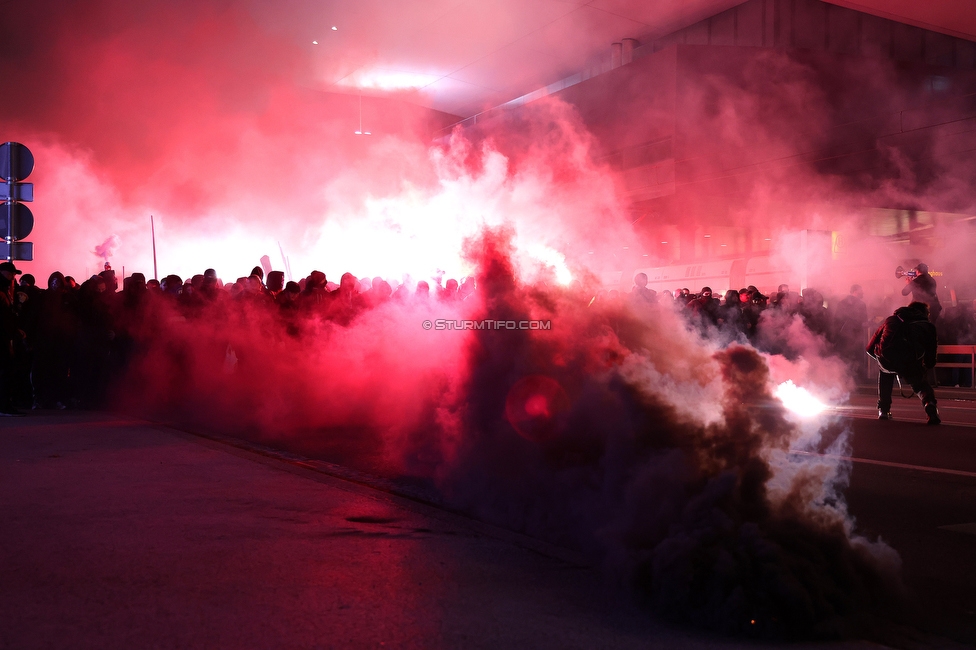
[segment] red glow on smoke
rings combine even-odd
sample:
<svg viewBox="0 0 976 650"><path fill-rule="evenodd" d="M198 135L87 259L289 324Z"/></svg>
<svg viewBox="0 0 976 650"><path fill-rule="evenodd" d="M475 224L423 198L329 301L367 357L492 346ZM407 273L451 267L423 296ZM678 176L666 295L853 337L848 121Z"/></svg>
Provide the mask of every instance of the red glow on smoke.
<svg viewBox="0 0 976 650"><path fill-rule="evenodd" d="M520 436L530 441L541 442L550 438L556 430L558 418L569 409L570 401L565 391L556 380L541 375L530 375L517 381L509 391L505 404L505 417Z"/></svg>
<svg viewBox="0 0 976 650"><path fill-rule="evenodd" d="M664 609L705 612L696 624L753 623L750 607L795 610L798 629L815 630L877 599L870 585L883 585L890 572L883 547L855 537L842 503L832 492L842 470L771 465L801 434L772 404L771 386L789 380L843 390L843 369L823 355L823 341L795 319L775 323L776 345L799 350L803 364L736 344L728 351L686 329L678 314L662 306L635 315L625 301L592 298L605 282L588 251L638 251L625 184L604 147L640 144L596 136L578 109L554 97L431 143L438 130L455 119L394 98L363 98L363 128L373 135L357 138L359 97L312 90L317 72L295 45L279 40L247 9L179 3L154 7L108 2L105 28L78 5L46 21L33 19L24 2L8 25L35 23L54 47L28 71L9 58L1 69L11 86L29 89L22 101L0 105L0 117L36 154L36 262L26 268L41 277L56 268L79 277L103 257L131 272L152 269L149 215L155 215L160 271L189 276L212 266L225 281L246 274L265 253L280 270L279 241L297 280L317 267L335 282L343 272L404 282L411 295L354 314L353 301L286 317L243 300L215 302L195 321L167 302L155 302L125 326L132 341L131 376L118 398L159 418L174 418L384 474L430 481L458 508L528 534L600 552L639 579ZM726 170L817 149L833 109L813 66L772 51L728 75L708 75L682 95L678 130L651 110L668 95L633 103L632 114L613 122L629 134L672 126L667 138L696 155L675 167L722 179L740 179ZM834 195L831 180L792 163L746 181L709 182L699 194L718 205L731 194L747 198L720 221L782 229L810 228L819 205L794 212L779 203ZM434 319L552 319L554 329L545 332L425 331L421 322ZM479 289L463 301L440 301L436 282L476 276ZM914 198L918 189L906 173L893 196ZM781 601L783 590L822 609L813 612ZM616 262L623 292L629 289L632 268ZM676 203L675 230L695 229ZM411 292L419 279L432 283L429 300ZM42 93L28 83L32 76L51 80ZM674 185L664 164L653 177ZM160 53L153 36L171 31ZM871 577L860 593L847 588ZM882 185L870 203L891 192Z"/></svg>

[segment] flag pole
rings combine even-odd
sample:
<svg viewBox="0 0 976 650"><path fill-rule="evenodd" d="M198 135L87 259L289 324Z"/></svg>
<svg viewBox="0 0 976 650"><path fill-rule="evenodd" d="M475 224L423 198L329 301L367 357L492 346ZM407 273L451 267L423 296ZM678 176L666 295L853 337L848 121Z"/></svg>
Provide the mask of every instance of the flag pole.
<svg viewBox="0 0 976 650"><path fill-rule="evenodd" d="M156 245L154 227L154 219L152 214L151 217L151 222L152 244L153 253L154 275L154 279L158 280L158 273L156 251Z"/></svg>

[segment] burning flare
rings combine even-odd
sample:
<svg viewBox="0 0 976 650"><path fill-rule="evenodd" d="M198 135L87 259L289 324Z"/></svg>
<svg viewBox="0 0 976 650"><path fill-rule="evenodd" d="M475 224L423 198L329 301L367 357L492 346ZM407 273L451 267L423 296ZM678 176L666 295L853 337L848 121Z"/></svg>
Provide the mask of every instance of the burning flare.
<svg viewBox="0 0 976 650"><path fill-rule="evenodd" d="M803 418L813 418L829 408L805 389L797 386L790 379L779 385L774 392L775 396L782 402L785 408Z"/></svg>

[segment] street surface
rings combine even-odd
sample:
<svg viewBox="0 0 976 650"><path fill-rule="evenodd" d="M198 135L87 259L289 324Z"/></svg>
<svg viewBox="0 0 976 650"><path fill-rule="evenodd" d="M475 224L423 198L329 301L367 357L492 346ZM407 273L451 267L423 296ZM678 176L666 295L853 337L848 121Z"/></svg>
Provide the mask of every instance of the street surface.
<svg viewBox="0 0 976 650"><path fill-rule="evenodd" d="M854 432L850 454L854 460L847 500L861 532L871 537L880 536L902 555L905 580L915 593L919 619L923 626L976 647L976 469L976 393L971 389L937 389L942 425L929 426L918 398L901 399L896 387L891 421L877 421L876 393L867 390L853 396L842 412L850 417Z"/></svg>
<svg viewBox="0 0 976 650"><path fill-rule="evenodd" d="M0 421L0 648L675 648L754 647L665 626L568 551L389 493L382 482L337 479L334 465L232 444L106 413L46 412ZM893 422L876 422L871 397L856 395L845 413L852 416L854 461L848 498L861 532L884 539L902 553L906 579L918 599L914 623L923 629L891 644L900 647L965 647L976 642L976 497L976 402L941 402L948 425L927 428L918 402L898 401ZM873 644L792 645L792 647L879 647Z"/></svg>

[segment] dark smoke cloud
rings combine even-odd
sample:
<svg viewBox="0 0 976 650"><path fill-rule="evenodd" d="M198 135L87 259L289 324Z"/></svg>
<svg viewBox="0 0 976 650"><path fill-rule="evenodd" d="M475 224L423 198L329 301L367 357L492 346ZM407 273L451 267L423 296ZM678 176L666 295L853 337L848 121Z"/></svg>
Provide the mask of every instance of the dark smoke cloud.
<svg viewBox="0 0 976 650"><path fill-rule="evenodd" d="M685 329L676 315L662 308L643 321L625 306L601 303L588 307L573 290L524 281L515 258L513 229L488 229L468 241L465 252L479 280L479 291L463 303L389 302L360 315L346 327L310 316L293 322L292 337L265 310L247 308L247 301L227 302L187 322L161 303L136 335L140 343L123 401L153 414L312 453L384 475L413 477L436 487L447 502L480 518L584 551L646 596L658 611L682 621L722 631L776 637L834 637L863 633L897 609L900 591L897 555L885 545L857 536L838 493L846 480L845 467L823 461L799 462L785 452L817 443L819 427L794 421L772 395L777 373L789 367L798 378L804 369L736 343L723 350ZM552 321L548 331L426 331L422 319L455 318ZM513 400L524 415L513 423Z"/></svg>
<svg viewBox="0 0 976 650"><path fill-rule="evenodd" d="M245 273L281 241L298 274L324 267L332 280L345 270L412 282L429 277L478 276L481 290L459 305L414 301L384 304L344 324L316 317L297 318L287 327L244 301L224 304L188 320L161 302L129 321L131 373L113 397L152 416L257 439L386 475L412 477L435 486L450 504L494 522L588 552L670 616L714 629L787 637L855 635L895 609L899 589L896 554L881 543L860 538L842 503L847 467L826 461L799 462L786 451L816 447L821 423L802 424L787 414L771 394L787 378L838 401L848 385L841 362L824 357L823 341L794 319L770 325L787 355L763 355L742 344L723 348L687 329L675 314L661 309L650 320L601 302L585 308L603 269L587 257L593 247L628 245L635 237L613 173L595 159L603 151L572 108L558 101L539 102L474 139L460 132L442 146L429 147L429 135L451 119L396 100L364 99L373 137L358 137L358 98L301 90L319 71L255 13L227 3L151 5L76 3L58 12L42 2L15 6L3 27L3 74L23 95L0 109L9 137L29 143L36 155L38 265L75 273L91 259L77 232L97 241L117 232L128 268L151 268L147 215L156 216L161 271L189 275L214 265L227 280ZM851 235L863 263L890 275L897 253L865 236L849 206L903 205L920 197L950 211L972 206L949 138L932 134L919 147L940 173L922 173L900 145L881 151L876 172L852 180L817 161L784 162L798 150L819 150L839 117L881 96L910 108L912 85L884 66L855 66L853 99L810 61L773 52L756 64L702 80L686 96L683 138L717 155L695 161L720 178L707 191L735 200L731 223L762 221L781 236L784 260L797 258L788 235L802 228L834 227ZM551 332L424 331L420 322L432 318L549 319ZM761 172L744 181L725 173L737 164L758 164ZM822 281L842 286L851 281L824 274ZM564 270L584 285L565 287Z"/></svg>

